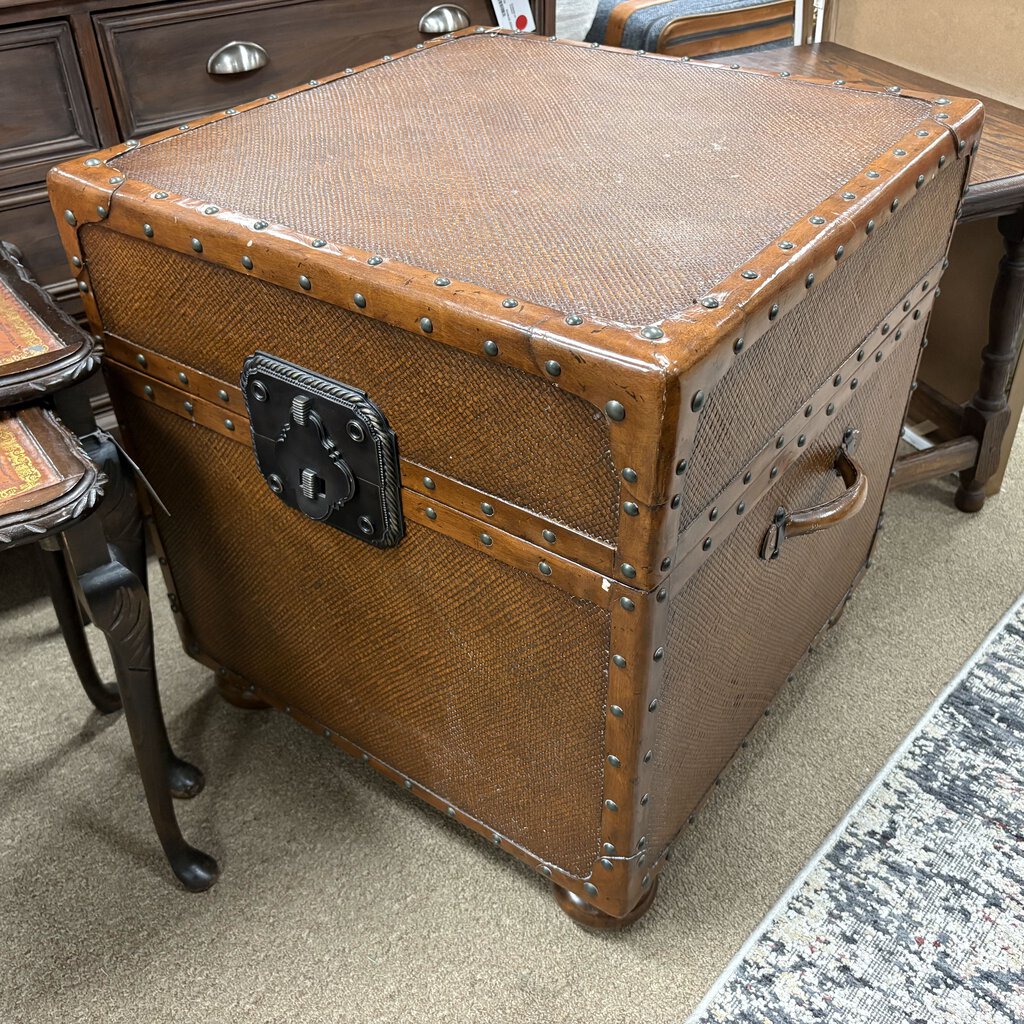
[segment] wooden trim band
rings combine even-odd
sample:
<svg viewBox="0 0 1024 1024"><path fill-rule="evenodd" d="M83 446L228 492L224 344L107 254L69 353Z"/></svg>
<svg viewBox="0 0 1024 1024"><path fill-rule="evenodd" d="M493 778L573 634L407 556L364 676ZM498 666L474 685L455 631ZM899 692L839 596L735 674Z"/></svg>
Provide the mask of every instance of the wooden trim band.
<svg viewBox="0 0 1024 1024"><path fill-rule="evenodd" d="M679 535L675 561L680 570L673 574L672 592L677 594L687 578L735 529L741 518L740 507L753 508L775 483L854 397L855 389L870 380L887 354L900 339L907 322L920 319L930 312L944 261L939 261L915 284L847 359L831 373L817 390L748 464L738 471L722 491L712 499Z"/></svg>
<svg viewBox="0 0 1024 1024"><path fill-rule="evenodd" d="M407 521L441 532L510 565L540 576L567 592L603 607L609 606L615 589L634 595L635 589L610 581L604 573L614 566L614 548L440 474L403 459L401 465L404 516ZM250 426L240 389L108 334L105 366L118 388L242 445L250 445ZM555 537L553 542L544 537L545 530ZM484 505L494 511L490 514L484 511Z"/></svg>

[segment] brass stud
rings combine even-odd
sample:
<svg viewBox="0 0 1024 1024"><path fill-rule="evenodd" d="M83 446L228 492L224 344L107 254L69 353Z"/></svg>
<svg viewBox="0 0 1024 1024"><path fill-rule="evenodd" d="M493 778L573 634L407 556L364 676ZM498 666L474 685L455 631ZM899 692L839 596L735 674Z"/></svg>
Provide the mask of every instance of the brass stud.
<svg viewBox="0 0 1024 1024"><path fill-rule="evenodd" d="M813 412L813 405L809 404L805 407L804 414L805 418L810 417Z"/></svg>
<svg viewBox="0 0 1024 1024"><path fill-rule="evenodd" d="M833 415L835 411L834 403L829 402L826 408L826 415L829 416Z"/></svg>
<svg viewBox="0 0 1024 1024"><path fill-rule="evenodd" d="M499 349L496 343L492 340L485 340L483 347L484 352L489 356L497 356L499 352Z"/></svg>
<svg viewBox="0 0 1024 1024"><path fill-rule="evenodd" d="M820 226L825 224L825 218L818 215L813 215L809 220L812 225Z"/></svg>
<svg viewBox="0 0 1024 1024"><path fill-rule="evenodd" d="M754 280L758 278L760 274L755 270L749 269L743 271L741 275L744 279L750 280Z"/></svg>
<svg viewBox="0 0 1024 1024"><path fill-rule="evenodd" d="M815 276L813 272L812 273L808 273L805 279L805 288L810 289L813 285L815 281Z"/></svg>
<svg viewBox="0 0 1024 1024"><path fill-rule="evenodd" d="M641 798L640 802L641 806L645 806L649 803L650 797L650 793L645 793Z"/></svg>
<svg viewBox="0 0 1024 1024"><path fill-rule="evenodd" d="M311 246L314 248L321 248L325 247L327 243L324 239L320 238L314 238L311 242Z"/></svg>
<svg viewBox="0 0 1024 1024"><path fill-rule="evenodd" d="M519 304L517 300L512 298L507 298L502 300L502 305L504 308L511 309L517 307Z"/></svg>
<svg viewBox="0 0 1024 1024"><path fill-rule="evenodd" d="M108 209L100 204L96 209L98 217L102 220L107 218L108 214Z"/></svg>
<svg viewBox="0 0 1024 1024"><path fill-rule="evenodd" d="M599 862L604 869L609 871L613 870L614 865L613 861L607 858L601 858Z"/></svg>
<svg viewBox="0 0 1024 1024"><path fill-rule="evenodd" d="M194 251L198 253L203 252L203 245L201 241L197 238L191 238L191 246Z"/></svg>
<svg viewBox="0 0 1024 1024"><path fill-rule="evenodd" d="M435 286L442 287L448 287L451 283L450 279L443 277L437 277L434 281Z"/></svg>
<svg viewBox="0 0 1024 1024"><path fill-rule="evenodd" d="M610 400L605 405L605 413L610 420L617 421L622 421L625 417L625 408L621 403L615 400Z"/></svg>
<svg viewBox="0 0 1024 1024"><path fill-rule="evenodd" d="M204 208L203 213L207 215L213 215L219 212L219 207L212 205L210 205Z"/></svg>
<svg viewBox="0 0 1024 1024"><path fill-rule="evenodd" d="M303 290L309 291L312 286L311 281L308 276L304 275L300 275L298 279L298 283Z"/></svg>
<svg viewBox="0 0 1024 1024"><path fill-rule="evenodd" d="M797 443L798 447L804 447L807 439L805 434L801 434L798 436Z"/></svg>
<svg viewBox="0 0 1024 1024"><path fill-rule="evenodd" d="M708 517L711 522L713 522L717 520L719 513L717 506L711 509Z"/></svg>
<svg viewBox="0 0 1024 1024"><path fill-rule="evenodd" d="M880 173L875 170L869 170L866 176L871 179L877 179L880 177Z"/></svg>
<svg viewBox="0 0 1024 1024"><path fill-rule="evenodd" d="M154 397L154 391L152 387L148 384L143 387L145 396L151 399Z"/></svg>
<svg viewBox="0 0 1024 1024"><path fill-rule="evenodd" d="M552 530L546 529L542 532L542 536L545 541L550 544L554 544L557 539L556 535Z"/></svg>
<svg viewBox="0 0 1024 1024"><path fill-rule="evenodd" d="M433 329L433 325L431 319L427 317L421 317L419 320L420 329L425 333L432 333Z"/></svg>
<svg viewBox="0 0 1024 1024"><path fill-rule="evenodd" d="M544 365L546 372L553 377L558 377L561 373L561 366L556 360L547 360Z"/></svg>
<svg viewBox="0 0 1024 1024"><path fill-rule="evenodd" d="M77 256L72 256L71 261L72 265L77 268L81 268L83 265L82 260Z"/></svg>
<svg viewBox="0 0 1024 1024"><path fill-rule="evenodd" d="M64 218L69 225L73 226L73 227L77 225L77 219L74 213L70 209L64 211Z"/></svg>
<svg viewBox="0 0 1024 1024"><path fill-rule="evenodd" d="M672 563L672 559L669 557L665 557L660 564L661 571L668 571L671 567Z"/></svg>
<svg viewBox="0 0 1024 1024"><path fill-rule="evenodd" d="M856 197L855 193L847 191L842 193L842 198L846 201L853 201Z"/></svg>
<svg viewBox="0 0 1024 1024"><path fill-rule="evenodd" d="M159 200L163 200L169 198L169 194L165 191L158 191L153 194L153 198Z"/></svg>
<svg viewBox="0 0 1024 1024"><path fill-rule="evenodd" d="M183 402L184 410L190 414L194 413L193 412L193 402L187 400Z"/></svg>
<svg viewBox="0 0 1024 1024"><path fill-rule="evenodd" d="M661 603L667 599L668 593L666 588L660 588L656 595L656 602Z"/></svg>
<svg viewBox="0 0 1024 1024"><path fill-rule="evenodd" d="M437 515L436 511L432 508L426 508L425 513L426 517L432 521L437 519Z"/></svg>
<svg viewBox="0 0 1024 1024"><path fill-rule="evenodd" d="M264 220L258 220L253 223L253 228L258 231L266 229L268 226L268 222Z"/></svg>
<svg viewBox="0 0 1024 1024"><path fill-rule="evenodd" d="M677 464L675 471L676 475L682 475L685 471L688 464L686 459L681 459Z"/></svg>
<svg viewBox="0 0 1024 1024"><path fill-rule="evenodd" d="M615 801L607 798L604 802L605 807L610 811L616 812L620 809Z"/></svg>
<svg viewBox="0 0 1024 1024"><path fill-rule="evenodd" d="M229 395L227 391L221 388L218 392L218 397L224 402L229 402Z"/></svg>
<svg viewBox="0 0 1024 1024"><path fill-rule="evenodd" d="M865 232L868 236L872 233L875 227L875 221L872 219L867 222L865 228Z"/></svg>
<svg viewBox="0 0 1024 1024"><path fill-rule="evenodd" d="M663 647L658 647L655 651L653 655L653 659L656 663L663 659L665 652Z"/></svg>
<svg viewBox="0 0 1024 1024"><path fill-rule="evenodd" d="M623 479L630 483L636 483L638 478L636 471L634 469L627 467L622 472Z"/></svg>
<svg viewBox="0 0 1024 1024"><path fill-rule="evenodd" d="M741 336L734 341L733 348L734 354L738 354L743 351L744 345L744 340Z"/></svg>
<svg viewBox="0 0 1024 1024"><path fill-rule="evenodd" d="M365 296L358 292L354 293L353 300L355 305L359 308L365 308L367 303Z"/></svg>
<svg viewBox="0 0 1024 1024"><path fill-rule="evenodd" d="M785 441L784 436L780 435L776 441L776 448L781 449L784 445Z"/></svg>
<svg viewBox="0 0 1024 1024"><path fill-rule="evenodd" d="M698 413L702 408L704 404L705 398L704 392L702 390L698 390L692 397L691 402L691 410Z"/></svg>
<svg viewBox="0 0 1024 1024"><path fill-rule="evenodd" d="M622 656L617 654L612 656L612 661L615 666L621 669L625 669L627 665L626 659Z"/></svg>
<svg viewBox="0 0 1024 1024"><path fill-rule="evenodd" d="M241 258L241 262L244 268L248 270L253 270L253 262L250 256L245 255Z"/></svg>
<svg viewBox="0 0 1024 1024"><path fill-rule="evenodd" d="M647 340L657 341L664 338L664 331L656 325L650 325L645 327L640 331L640 335Z"/></svg>
<svg viewBox="0 0 1024 1024"><path fill-rule="evenodd" d="M769 311L769 320L771 321L775 320L778 315L779 311L779 304L773 304Z"/></svg>
<svg viewBox="0 0 1024 1024"><path fill-rule="evenodd" d="M703 542L702 547L703 551L708 551L712 546L712 540L710 537L706 537Z"/></svg>
<svg viewBox="0 0 1024 1024"><path fill-rule="evenodd" d="M581 316L573 314L565 317L566 324L570 326L579 326L583 324L583 319Z"/></svg>
<svg viewBox="0 0 1024 1024"><path fill-rule="evenodd" d="M491 546L493 543L493 539L488 533L484 532L480 536L481 542L486 546Z"/></svg>
<svg viewBox="0 0 1024 1024"><path fill-rule="evenodd" d="M794 243L785 240L778 243L778 247L783 250L786 251L792 250L794 247Z"/></svg>
<svg viewBox="0 0 1024 1024"><path fill-rule="evenodd" d="M84 281L78 281L78 287L81 293L88 293L89 289L89 285Z"/></svg>
<svg viewBox="0 0 1024 1024"><path fill-rule="evenodd" d="M136 361L141 367L146 368L147 366L147 361L146 356L141 353L136 356Z"/></svg>
<svg viewBox="0 0 1024 1024"><path fill-rule="evenodd" d="M710 309L714 309L719 308L720 305L719 300L711 296L706 296L700 300L700 304L705 308Z"/></svg>
<svg viewBox="0 0 1024 1024"><path fill-rule="evenodd" d="M892 200L890 207L891 212L895 212L899 205L899 198L897 197Z"/></svg>
<svg viewBox="0 0 1024 1024"><path fill-rule="evenodd" d="M436 484L432 478L428 476L424 476L423 481L424 486L429 490L436 490Z"/></svg>
<svg viewBox="0 0 1024 1024"><path fill-rule="evenodd" d="M673 509L678 509L681 504L681 494L675 494L672 498L669 506Z"/></svg>
<svg viewBox="0 0 1024 1024"><path fill-rule="evenodd" d="M833 385L836 387L840 386L842 383L843 378L842 378L841 374L836 374L833 380Z"/></svg>
<svg viewBox="0 0 1024 1024"><path fill-rule="evenodd" d="M598 893L598 889L593 883L587 882L583 884L583 889L586 894L592 896L596 896Z"/></svg>
<svg viewBox="0 0 1024 1024"><path fill-rule="evenodd" d="M548 563L544 561L539 561L538 568L541 573L546 576L550 576L552 573L552 568Z"/></svg>
<svg viewBox="0 0 1024 1024"><path fill-rule="evenodd" d="M230 418L224 419L224 425L227 430L231 431L235 431L235 426L233 422Z"/></svg>
<svg viewBox="0 0 1024 1024"><path fill-rule="evenodd" d="M895 156L902 157L907 155L907 151L902 148L898 148L893 151Z"/></svg>
<svg viewBox="0 0 1024 1024"><path fill-rule="evenodd" d="M493 506L490 503L484 502L480 506L483 513L488 516L493 516L495 511Z"/></svg>
<svg viewBox="0 0 1024 1024"><path fill-rule="evenodd" d="M836 249L834 255L835 260L838 261L844 256L845 250L843 245L839 245Z"/></svg>
<svg viewBox="0 0 1024 1024"><path fill-rule="evenodd" d="M624 596L620 598L620 605L625 611L632 612L635 608L635 603L631 598Z"/></svg>
<svg viewBox="0 0 1024 1024"><path fill-rule="evenodd" d="M779 470L777 465L771 468L769 476L770 476L770 479L774 479L778 476Z"/></svg>
<svg viewBox="0 0 1024 1024"><path fill-rule="evenodd" d="M620 568L623 576L629 579L635 578L637 574L635 567L627 563L623 563Z"/></svg>
<svg viewBox="0 0 1024 1024"><path fill-rule="evenodd" d="M84 165L87 167L95 167L100 165L101 161L94 157L84 160Z"/></svg>
<svg viewBox="0 0 1024 1024"><path fill-rule="evenodd" d="M373 266L380 266L383 262L383 258L378 255L372 255L367 261L368 265Z"/></svg>
<svg viewBox="0 0 1024 1024"><path fill-rule="evenodd" d="M623 503L623 509L628 516L637 516L639 513L639 508L637 504L631 501L627 501Z"/></svg>
<svg viewBox="0 0 1024 1024"><path fill-rule="evenodd" d="M918 190L924 185L925 181L925 176L922 174L917 177L915 185Z"/></svg>
<svg viewBox="0 0 1024 1024"><path fill-rule="evenodd" d="M748 470L744 475L743 480L743 484L746 485L750 483L752 479L752 473Z"/></svg>
<svg viewBox="0 0 1024 1024"><path fill-rule="evenodd" d="M177 375L180 383L184 386L188 386L189 381L187 375L183 372L179 372Z"/></svg>
<svg viewBox="0 0 1024 1024"><path fill-rule="evenodd" d="M145 236L151 238L154 236L154 230L152 226L148 223L144 223L142 229Z"/></svg>
<svg viewBox="0 0 1024 1024"><path fill-rule="evenodd" d="M620 706L616 705L611 705L609 710L613 717L621 718L624 717L624 711Z"/></svg>

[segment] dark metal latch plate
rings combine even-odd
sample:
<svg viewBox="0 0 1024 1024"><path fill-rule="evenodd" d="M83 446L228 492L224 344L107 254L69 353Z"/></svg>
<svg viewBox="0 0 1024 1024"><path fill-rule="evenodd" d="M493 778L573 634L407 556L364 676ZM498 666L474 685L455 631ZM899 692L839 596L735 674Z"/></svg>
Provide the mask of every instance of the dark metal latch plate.
<svg viewBox="0 0 1024 1024"><path fill-rule="evenodd" d="M308 516L378 547L396 546L404 534L400 492L400 473L397 438L383 413L361 390L317 374L261 351L245 359L240 382L247 408L258 466L271 490L286 504Z"/></svg>

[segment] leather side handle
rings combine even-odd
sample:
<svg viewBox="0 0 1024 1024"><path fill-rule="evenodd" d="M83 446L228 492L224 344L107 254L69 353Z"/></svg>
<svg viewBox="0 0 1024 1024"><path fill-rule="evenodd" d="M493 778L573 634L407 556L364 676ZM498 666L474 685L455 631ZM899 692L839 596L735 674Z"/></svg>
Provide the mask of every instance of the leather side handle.
<svg viewBox="0 0 1024 1024"><path fill-rule="evenodd" d="M788 512L782 507L778 508L762 542L759 556L765 560L776 560L779 556L782 544L785 539L815 532L843 523L857 514L864 506L868 492L868 481L861 466L852 455L860 433L855 430L848 430L837 452L834 467L843 479L847 489L834 499L805 510Z"/></svg>

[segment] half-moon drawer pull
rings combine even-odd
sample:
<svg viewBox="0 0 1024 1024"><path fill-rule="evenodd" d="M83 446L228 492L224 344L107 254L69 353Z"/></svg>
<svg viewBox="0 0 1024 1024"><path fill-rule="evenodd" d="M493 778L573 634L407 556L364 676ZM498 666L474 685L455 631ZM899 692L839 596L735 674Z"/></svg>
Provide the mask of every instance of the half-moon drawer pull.
<svg viewBox="0 0 1024 1024"><path fill-rule="evenodd" d="M208 59L207 70L210 75L228 75L239 74L256 70L266 65L269 60L269 55L263 47L253 42L239 41L232 41L217 49Z"/></svg>
<svg viewBox="0 0 1024 1024"><path fill-rule="evenodd" d="M463 29L470 25L470 18L467 12L462 7L452 4L443 4L434 7L429 10L421 17L418 28L421 34L430 35L439 35Z"/></svg>

